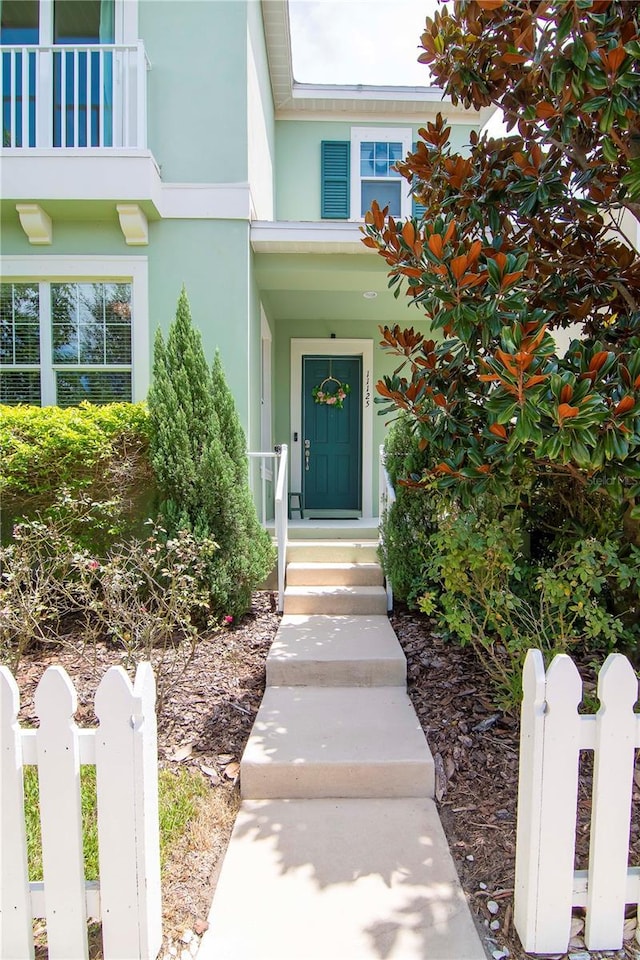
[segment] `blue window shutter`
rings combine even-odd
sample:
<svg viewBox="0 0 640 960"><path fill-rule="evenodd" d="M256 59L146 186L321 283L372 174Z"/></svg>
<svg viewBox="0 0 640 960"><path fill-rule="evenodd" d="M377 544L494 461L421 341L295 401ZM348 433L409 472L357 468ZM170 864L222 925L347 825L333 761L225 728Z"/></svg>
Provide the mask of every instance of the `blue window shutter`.
<svg viewBox="0 0 640 960"><path fill-rule="evenodd" d="M321 217L327 219L349 219L350 213L350 157L351 145L350 141L321 141Z"/></svg>
<svg viewBox="0 0 640 960"><path fill-rule="evenodd" d="M417 219L421 219L425 212L426 208L423 204L419 203L413 196L412 199L412 217ZM413 145L413 152L417 151L416 150L417 145L415 142Z"/></svg>

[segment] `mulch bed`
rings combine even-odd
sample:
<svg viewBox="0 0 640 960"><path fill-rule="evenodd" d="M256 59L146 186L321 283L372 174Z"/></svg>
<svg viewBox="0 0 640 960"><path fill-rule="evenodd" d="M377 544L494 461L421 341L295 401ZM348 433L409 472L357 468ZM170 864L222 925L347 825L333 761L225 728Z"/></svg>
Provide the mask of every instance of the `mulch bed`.
<svg viewBox="0 0 640 960"><path fill-rule="evenodd" d="M409 692L435 758L438 807L461 881L490 952L508 950L511 960L526 958L513 927L513 903L519 727L517 718L497 711L486 678L472 650L447 643L433 632L428 620L399 607L391 620L408 659ZM163 712L159 719L159 756L161 766L176 769L184 765L201 770L216 791L238 792L239 761L264 691L264 663L279 624L273 593L256 593L251 611L239 624L216 630L202 640L181 677L176 670L166 691ZM53 663L63 666L71 676L78 694L78 723L95 723L92 706L97 684L109 666L122 660L116 647L102 645L86 650L69 646L26 654L16 675L21 694L21 723L33 723L33 692L45 668ZM224 830L203 852L185 849L183 862L172 865L168 887L164 892L165 926L172 937L181 930L202 931L229 832ZM583 763L577 837L578 866L586 866L589 807L588 801L589 767ZM640 828L636 811L640 808L640 778L637 774L632 831L631 863L640 865ZM591 954L592 958L610 956L638 960L640 953L634 941L628 941L619 953ZM576 934L569 956L587 960L577 921ZM492 900L499 911L492 914L486 906Z"/></svg>

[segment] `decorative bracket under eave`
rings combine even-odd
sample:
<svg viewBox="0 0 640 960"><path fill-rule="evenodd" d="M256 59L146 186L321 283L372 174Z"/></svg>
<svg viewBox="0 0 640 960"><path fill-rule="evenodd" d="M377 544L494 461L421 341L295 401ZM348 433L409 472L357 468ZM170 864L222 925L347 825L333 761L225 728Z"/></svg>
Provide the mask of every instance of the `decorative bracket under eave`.
<svg viewBox="0 0 640 960"><path fill-rule="evenodd" d="M147 245L149 241L148 238L148 222L146 216L138 204L118 204L116 208L119 216L120 224L127 245Z"/></svg>
<svg viewBox="0 0 640 960"><path fill-rule="evenodd" d="M31 245L51 245L53 240L52 220L39 205L31 204L16 204L16 209L19 216L21 225Z"/></svg>

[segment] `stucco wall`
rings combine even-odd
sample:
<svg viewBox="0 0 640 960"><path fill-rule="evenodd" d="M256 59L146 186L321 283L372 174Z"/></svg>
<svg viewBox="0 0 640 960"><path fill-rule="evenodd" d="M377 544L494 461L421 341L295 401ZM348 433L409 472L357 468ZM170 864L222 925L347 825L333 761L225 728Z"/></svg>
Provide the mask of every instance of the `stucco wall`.
<svg viewBox="0 0 640 960"><path fill-rule="evenodd" d="M359 126L412 128L415 142L420 124L403 123L393 124L386 121L378 123L302 120L277 120L276 126L276 216L278 220L319 221L321 210L321 188L320 145L323 140L349 141L351 137L351 126ZM451 137L454 146L461 150L468 142L470 133L474 127L465 125L453 125Z"/></svg>
<svg viewBox="0 0 640 960"><path fill-rule="evenodd" d="M148 144L161 168L163 181L192 183L247 182L247 100L245 79L247 58L247 5L237 0L218 0L211 2L188 0L172 3L165 0L140 0L139 25L151 67L148 76ZM237 76L237 84L229 81Z"/></svg>

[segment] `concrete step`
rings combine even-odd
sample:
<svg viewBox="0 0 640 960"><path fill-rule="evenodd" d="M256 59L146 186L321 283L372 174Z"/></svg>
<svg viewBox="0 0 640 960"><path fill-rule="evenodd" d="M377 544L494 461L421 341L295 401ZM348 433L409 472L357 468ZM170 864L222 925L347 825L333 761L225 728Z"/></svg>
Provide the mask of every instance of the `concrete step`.
<svg viewBox="0 0 640 960"><path fill-rule="evenodd" d="M382 569L379 563L373 562L358 563L352 562L310 562L292 562L287 565L287 575L286 580L288 585L305 585L380 586L384 583Z"/></svg>
<svg viewBox="0 0 640 960"><path fill-rule="evenodd" d="M241 761L241 795L247 799L344 797L432 797L434 793L434 765L424 734L406 692L400 687L294 687L267 687Z"/></svg>
<svg viewBox="0 0 640 960"><path fill-rule="evenodd" d="M266 674L267 686L404 686L406 682L406 658L386 615L374 616L332 616L284 615L266 661Z"/></svg>
<svg viewBox="0 0 640 960"><path fill-rule="evenodd" d="M376 537L368 540L346 539L342 540L338 539L317 540L311 539L295 540L288 540L287 558L288 562L377 562L378 537Z"/></svg>
<svg viewBox="0 0 640 960"><path fill-rule="evenodd" d="M331 615L384 615L387 611L387 598L385 589L380 586L287 586L284 595L284 614Z"/></svg>
<svg viewBox="0 0 640 960"><path fill-rule="evenodd" d="M429 800L322 800L243 801L226 855L209 916L209 927L199 947L198 960L426 960L485 960L486 956L475 928L433 802Z"/></svg>
<svg viewBox="0 0 640 960"><path fill-rule="evenodd" d="M347 520L332 523L328 521L316 521L288 522L288 541L305 540L335 541L340 540L378 540L379 535L378 520L374 519L366 521L362 520L357 521Z"/></svg>

